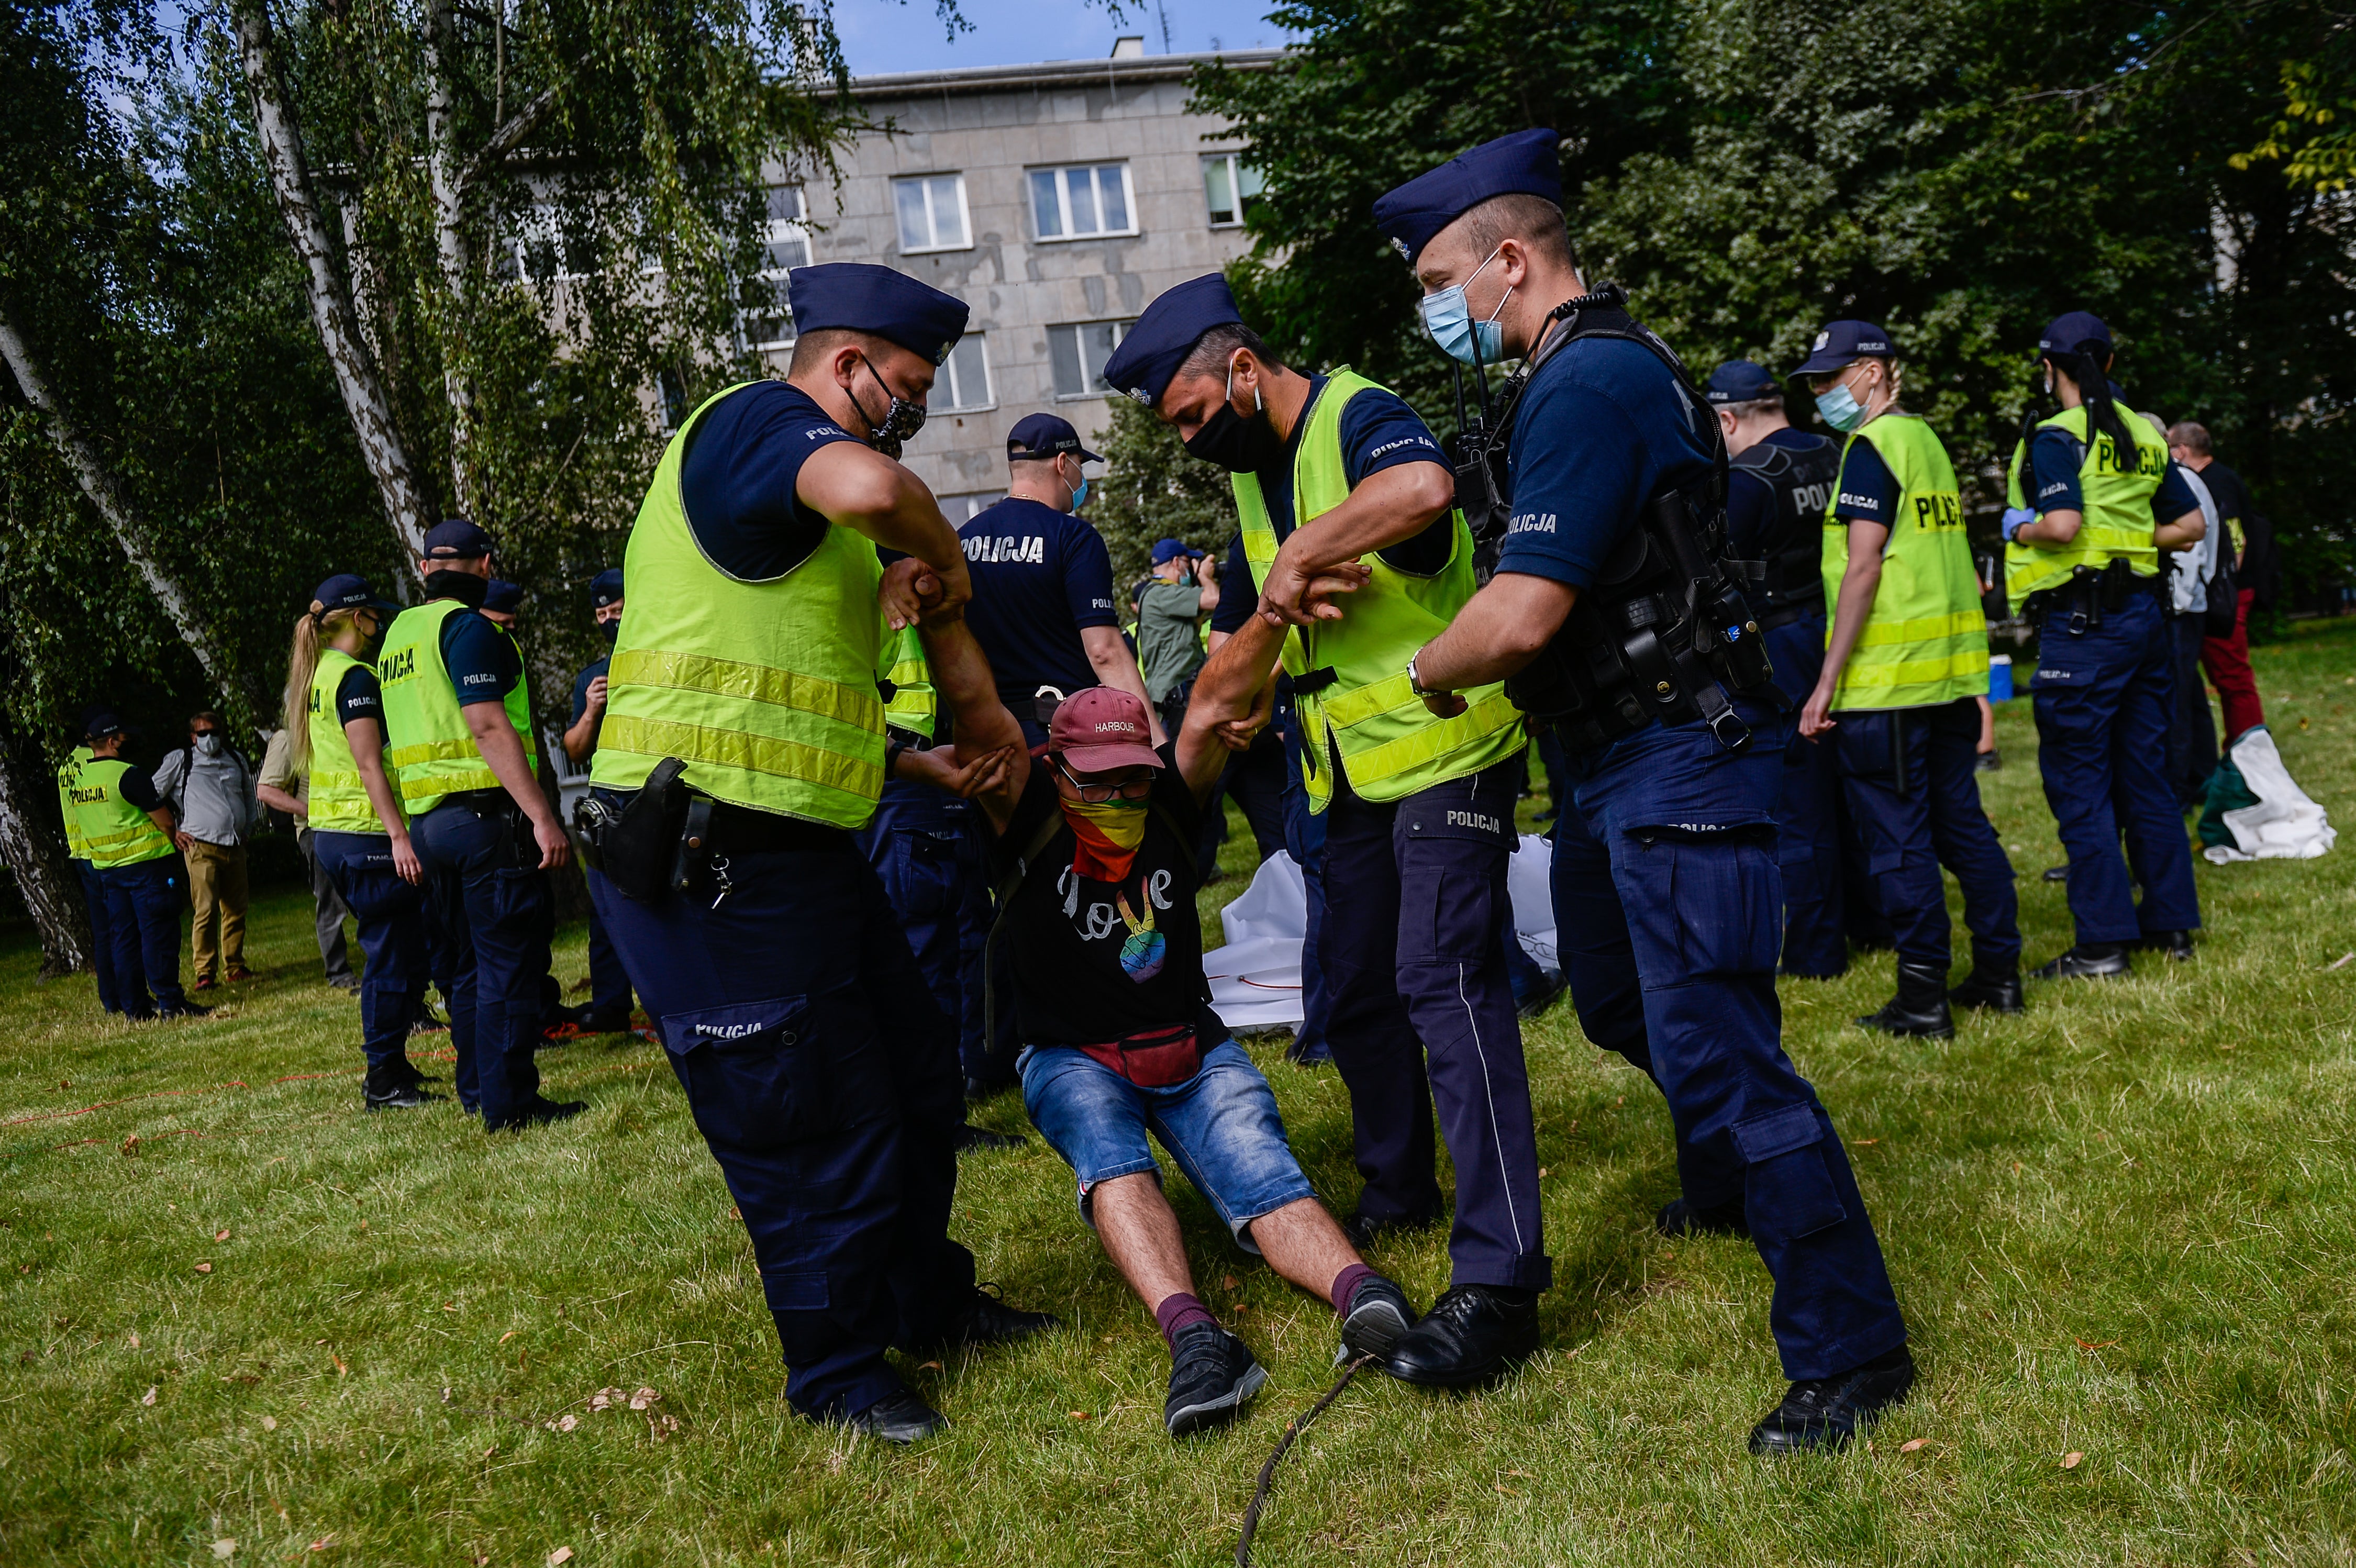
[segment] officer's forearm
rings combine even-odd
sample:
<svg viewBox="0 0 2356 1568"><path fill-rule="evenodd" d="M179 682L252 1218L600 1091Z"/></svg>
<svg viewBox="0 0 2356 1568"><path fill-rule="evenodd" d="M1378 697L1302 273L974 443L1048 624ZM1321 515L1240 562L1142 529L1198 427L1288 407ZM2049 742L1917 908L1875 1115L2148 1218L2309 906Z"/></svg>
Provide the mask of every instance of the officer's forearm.
<svg viewBox="0 0 2356 1568"><path fill-rule="evenodd" d="M2181 550L2200 542L2206 537L2206 520L2198 510L2182 515L2170 523L2158 526L2155 530L2155 546L2161 551Z"/></svg>
<svg viewBox="0 0 2356 1568"><path fill-rule="evenodd" d="M374 811L391 840L399 842L408 837L408 823L402 805L383 764L384 736L380 725L373 720L360 719L346 725L346 734L363 788Z"/></svg>
<svg viewBox="0 0 2356 1568"><path fill-rule="evenodd" d="M556 820L533 774L520 737L509 721L502 703L487 702L468 704L462 710L479 753L503 788L535 824Z"/></svg>
<svg viewBox="0 0 2356 1568"><path fill-rule="evenodd" d="M1022 727L998 696L987 658L960 615L920 621L919 631L928 669L938 701L950 716L952 728L960 754L976 754L1024 744Z"/></svg>
<svg viewBox="0 0 2356 1568"><path fill-rule="evenodd" d="M1526 668L1557 634L1576 601L1579 590L1571 585L1524 573L1500 573L1469 600L1446 629L1415 655L1417 674L1424 690L1459 692L1505 679Z"/></svg>
<svg viewBox="0 0 2356 1568"><path fill-rule="evenodd" d="M1871 614L1881 574L1881 559L1878 549L1859 553L1853 544L1850 558L1837 594L1834 619L1817 683L1823 687L1835 686Z"/></svg>
<svg viewBox="0 0 2356 1568"><path fill-rule="evenodd" d="M586 760L594 751L602 721L602 711L594 710L584 714L583 717L565 731L562 737L562 743L569 758L577 763Z"/></svg>
<svg viewBox="0 0 2356 1568"><path fill-rule="evenodd" d="M2060 549L2072 542L2083 523L2083 512L2075 510L2058 509L2042 514L2035 521L2022 525L2014 534L2014 542L2037 546Z"/></svg>
<svg viewBox="0 0 2356 1568"><path fill-rule="evenodd" d="M1342 503L1294 532L1284 547L1305 575L1414 538L1454 503L1454 481L1451 470L1437 462L1412 462L1383 469L1363 479Z"/></svg>

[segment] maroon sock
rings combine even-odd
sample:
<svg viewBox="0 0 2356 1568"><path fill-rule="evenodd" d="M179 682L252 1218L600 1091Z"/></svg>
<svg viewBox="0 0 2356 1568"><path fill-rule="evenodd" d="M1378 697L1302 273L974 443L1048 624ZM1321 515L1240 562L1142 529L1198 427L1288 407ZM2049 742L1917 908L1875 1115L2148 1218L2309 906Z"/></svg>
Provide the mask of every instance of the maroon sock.
<svg viewBox="0 0 2356 1568"><path fill-rule="evenodd" d="M1366 1279L1377 1277L1377 1273L1361 1261L1346 1267L1337 1274L1332 1283L1329 1293L1337 1315L1347 1316L1352 1299L1359 1286Z"/></svg>
<svg viewBox="0 0 2356 1568"><path fill-rule="evenodd" d="M1199 1297L1190 1293L1181 1292L1166 1297L1154 1310L1155 1319L1165 1340L1174 1350L1174 1338L1179 1330L1196 1322L1215 1323L1215 1319Z"/></svg>

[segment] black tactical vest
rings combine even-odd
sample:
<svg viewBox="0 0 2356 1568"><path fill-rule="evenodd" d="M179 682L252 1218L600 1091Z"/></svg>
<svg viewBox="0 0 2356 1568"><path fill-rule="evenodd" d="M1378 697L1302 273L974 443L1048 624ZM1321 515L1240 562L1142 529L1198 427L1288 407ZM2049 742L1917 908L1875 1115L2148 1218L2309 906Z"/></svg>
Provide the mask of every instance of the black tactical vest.
<svg viewBox="0 0 2356 1568"><path fill-rule="evenodd" d="M1761 440L1730 460L1730 467L1754 475L1772 491L1772 518L1758 547L1768 567L1763 598L1758 606L1762 625L1771 628L1804 615L1826 614L1821 573L1823 519L1839 472L1840 450L1836 443L1823 436L1807 435L1808 446L1798 447Z"/></svg>

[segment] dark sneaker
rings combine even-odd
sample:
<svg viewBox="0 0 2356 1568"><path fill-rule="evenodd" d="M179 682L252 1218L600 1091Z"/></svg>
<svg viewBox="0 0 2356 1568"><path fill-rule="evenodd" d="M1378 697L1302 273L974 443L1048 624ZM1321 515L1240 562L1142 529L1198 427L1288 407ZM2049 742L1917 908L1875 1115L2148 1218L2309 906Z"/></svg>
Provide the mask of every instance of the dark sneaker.
<svg viewBox="0 0 2356 1568"><path fill-rule="evenodd" d="M1947 993L1950 1008L1992 1011L2002 1015L2017 1015L2025 1012L2025 999L2017 964L2001 972L1981 966L1976 967L1972 973Z"/></svg>
<svg viewBox="0 0 2356 1568"><path fill-rule="evenodd" d="M2161 952L2170 959L2179 961L2191 961L2195 956L2192 934L2189 929L2146 933L2137 944L2146 950Z"/></svg>
<svg viewBox="0 0 2356 1568"><path fill-rule="evenodd" d="M1740 1197L1712 1207L1699 1207L1681 1197L1664 1206L1655 1215L1655 1230L1664 1238L1677 1239L1695 1237L1749 1237L1746 1205Z"/></svg>
<svg viewBox="0 0 2356 1568"><path fill-rule="evenodd" d="M1558 1000L1567 988L1567 982L1561 972L1554 970L1541 970L1542 982L1526 995L1516 999L1516 1014L1519 1020L1527 1021L1542 1015Z"/></svg>
<svg viewBox="0 0 2356 1568"><path fill-rule="evenodd" d="M947 1337L951 1347L972 1347L1010 1343L1061 1326L1059 1319L1051 1315L1021 1310L1005 1304L996 1283L986 1282L976 1285L970 1302Z"/></svg>
<svg viewBox="0 0 2356 1568"><path fill-rule="evenodd" d="M1762 1455L1841 1449L1858 1433L1869 1429L1886 1410L1903 1402L1915 1379L1915 1367L1905 1346L1837 1376L1794 1382L1783 1400L1752 1429L1748 1444L1751 1454Z"/></svg>
<svg viewBox="0 0 2356 1568"><path fill-rule="evenodd" d="M1462 1388L1488 1382L1502 1375L1510 1361L1528 1358L1539 1348L1535 1291L1472 1284L1451 1287L1419 1324L1400 1337L1384 1366L1390 1375L1404 1381L1432 1387Z"/></svg>
<svg viewBox="0 0 2356 1568"><path fill-rule="evenodd" d="M1976 760L1976 769L1981 772L1991 772L2000 770L2004 765L2000 752L1992 748L1990 751L1978 755Z"/></svg>
<svg viewBox="0 0 2356 1568"><path fill-rule="evenodd" d="M956 1145L959 1153L980 1150L1004 1150L1018 1149L1025 1146L1025 1140L1018 1135L1004 1133L968 1123L961 1126L957 1135Z"/></svg>
<svg viewBox="0 0 2356 1568"><path fill-rule="evenodd" d="M2045 964L2030 971L2030 977L2041 980L2122 978L2132 974L2132 961L2124 948L2115 947L2104 950L2090 950L2082 946L2073 946Z"/></svg>
<svg viewBox="0 0 2356 1568"><path fill-rule="evenodd" d="M2068 866L2064 865L2047 867L2040 875L2042 880L2048 883L2062 883L2067 881Z"/></svg>
<svg viewBox="0 0 2356 1568"><path fill-rule="evenodd" d="M1342 1223L1342 1229L1354 1248L1363 1252L1387 1235L1421 1230L1438 1222L1438 1216L1412 1216L1388 1219L1374 1219L1355 1209Z"/></svg>
<svg viewBox="0 0 2356 1568"><path fill-rule="evenodd" d="M443 1096L424 1091L414 1083L402 1082L380 1093L373 1090L364 1090L364 1109L370 1112L391 1110L414 1110L422 1108L426 1102L442 1100Z"/></svg>
<svg viewBox="0 0 2356 1568"><path fill-rule="evenodd" d="M1396 1283L1378 1274L1362 1280L1351 1296L1348 1312L1341 1324L1341 1342L1335 1353L1335 1365L1360 1357L1371 1356L1378 1362L1387 1359L1398 1341L1416 1323L1417 1316L1408 1298Z"/></svg>
<svg viewBox="0 0 2356 1568"><path fill-rule="evenodd" d="M1179 1330L1173 1348L1173 1364L1165 1406L1165 1429L1173 1439L1230 1423L1267 1380L1267 1374L1243 1342L1215 1322L1197 1322Z"/></svg>
<svg viewBox="0 0 2356 1568"><path fill-rule="evenodd" d="M948 1425L947 1418L930 1407L916 1393L904 1388L844 1420L841 1424L878 1440L898 1445L909 1445L934 1435Z"/></svg>

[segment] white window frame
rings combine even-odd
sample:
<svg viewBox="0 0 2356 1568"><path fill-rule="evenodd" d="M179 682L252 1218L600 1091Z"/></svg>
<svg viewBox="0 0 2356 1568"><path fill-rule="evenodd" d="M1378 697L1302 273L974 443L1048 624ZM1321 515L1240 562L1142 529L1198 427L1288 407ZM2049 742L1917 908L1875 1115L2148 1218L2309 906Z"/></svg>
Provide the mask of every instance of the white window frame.
<svg viewBox="0 0 2356 1568"><path fill-rule="evenodd" d="M758 351L789 349L797 338L784 291L791 268L763 267L755 274L757 279L772 287L776 306L775 314L767 318L781 322L785 336L774 338L755 338L750 329L745 334L749 349ZM766 188L771 190L792 190L800 216L791 219L768 218L765 220L764 247L789 239L798 239L802 242L805 264L813 254L808 220L807 189L800 182L793 182Z"/></svg>
<svg viewBox="0 0 2356 1568"><path fill-rule="evenodd" d="M1055 243L1136 236L1141 232L1130 164L1126 159L1078 164L1045 166L1025 169L1025 198L1037 243ZM1069 181L1074 174L1086 174L1094 182L1100 170L1116 167L1119 170L1124 208L1130 220L1126 228L1095 230L1083 233L1073 233ZM1057 202L1057 215L1064 232L1054 235L1040 233L1033 178L1041 174L1053 176ZM1102 213L1101 190L1096 190L1099 219Z"/></svg>
<svg viewBox="0 0 2356 1568"><path fill-rule="evenodd" d="M991 410L998 406L993 376L988 362L987 332L968 332L961 337L957 347L961 349L968 342L974 343L981 371L982 384L980 402L941 404L935 412L959 416ZM957 352L953 349L951 355L942 363L935 383L936 392L948 385L953 396L969 390L953 384L958 380L955 370Z"/></svg>
<svg viewBox="0 0 2356 1568"><path fill-rule="evenodd" d="M1054 323L1049 326L1050 342L1049 371L1052 383L1055 369L1054 335L1065 331L1075 332L1075 349L1084 377L1086 373L1086 358L1076 336L1082 329L1102 326L1110 326L1114 332L1112 348L1115 351L1135 324L1135 318L1125 317L1076 322ZM1119 394L1108 387L1101 391L1086 388L1077 392L1065 392L1058 387L1053 393L1055 403L1070 403L1101 399Z"/></svg>
<svg viewBox="0 0 2356 1568"><path fill-rule="evenodd" d="M1207 176L1213 165L1225 163L1235 202L1235 216L1226 221L1209 216L1208 226L1215 230L1238 229L1244 226L1247 198L1242 190L1244 164L1242 153L1234 151L1201 155L1201 164L1205 178L1205 216L1210 214ZM1263 189L1257 199L1265 199L1263 174Z"/></svg>
<svg viewBox="0 0 2356 1568"><path fill-rule="evenodd" d="M961 171L938 171L931 173L892 176L892 207L895 234L903 255L943 252L974 248L974 231L970 218L966 179ZM944 178L954 179L963 241L948 244L932 243L912 247L905 244L905 236L899 231L899 188L905 184L915 182L924 189L927 227L936 234L940 228L935 209L933 181Z"/></svg>
<svg viewBox="0 0 2356 1568"><path fill-rule="evenodd" d="M512 246L519 277L538 284L569 282L588 274L570 270L567 240L557 203L535 200L524 206L517 219ZM532 272L530 250L536 242L544 243L552 262L552 271L544 276Z"/></svg>

